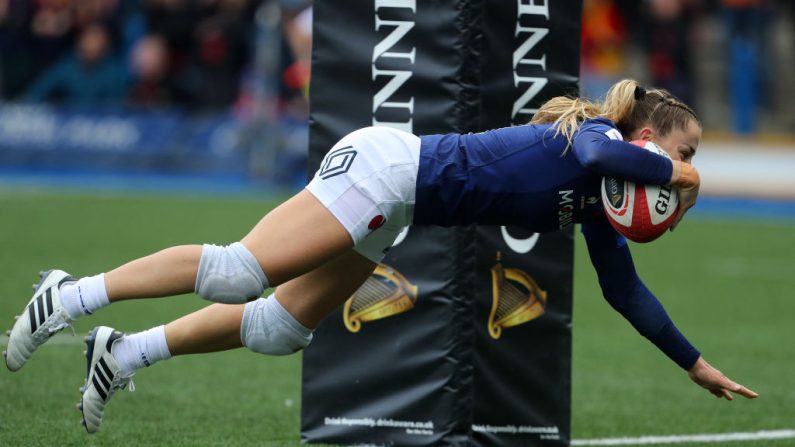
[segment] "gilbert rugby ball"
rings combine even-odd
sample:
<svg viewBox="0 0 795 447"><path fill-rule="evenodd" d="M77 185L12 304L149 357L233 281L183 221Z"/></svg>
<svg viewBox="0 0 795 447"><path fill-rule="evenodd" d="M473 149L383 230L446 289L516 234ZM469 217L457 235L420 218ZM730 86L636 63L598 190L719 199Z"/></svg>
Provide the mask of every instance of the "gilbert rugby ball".
<svg viewBox="0 0 795 447"><path fill-rule="evenodd" d="M642 185L620 179L605 176L602 181L601 194L604 209L609 221L616 231L635 242L649 242L661 236L672 224L679 208L678 192L676 188L672 186ZM637 140L630 143L670 159L669 155L657 145L649 141Z"/></svg>

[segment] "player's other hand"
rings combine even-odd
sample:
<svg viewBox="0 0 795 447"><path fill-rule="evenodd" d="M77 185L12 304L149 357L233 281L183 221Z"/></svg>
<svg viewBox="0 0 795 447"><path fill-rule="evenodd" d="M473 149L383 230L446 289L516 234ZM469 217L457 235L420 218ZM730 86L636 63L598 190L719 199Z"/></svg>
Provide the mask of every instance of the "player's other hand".
<svg viewBox="0 0 795 447"><path fill-rule="evenodd" d="M678 187L679 195L679 210L670 229L671 232L677 227L687 211L695 205L698 195L700 187L700 176L697 171L691 164L674 160L673 162L673 169L671 183Z"/></svg>
<svg viewBox="0 0 795 447"><path fill-rule="evenodd" d="M749 399L759 397L757 393L729 379L720 371L713 367L700 356L695 364L688 372L689 377L697 384L706 389L712 394L718 398L725 398L730 401L733 400L733 392Z"/></svg>

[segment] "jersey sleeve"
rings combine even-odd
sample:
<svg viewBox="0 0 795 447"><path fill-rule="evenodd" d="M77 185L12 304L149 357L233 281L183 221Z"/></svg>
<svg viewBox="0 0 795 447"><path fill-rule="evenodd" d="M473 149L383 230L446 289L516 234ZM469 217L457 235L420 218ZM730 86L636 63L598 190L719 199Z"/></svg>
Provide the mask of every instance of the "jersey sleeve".
<svg viewBox="0 0 795 447"><path fill-rule="evenodd" d="M585 237L591 261L596 271L604 297L615 310L631 323L634 328L683 369L690 369L700 356L700 352L684 337L674 324L659 301L643 283L636 273L629 249L624 238L615 232L605 218L582 225L582 232Z"/></svg>
<svg viewBox="0 0 795 447"><path fill-rule="evenodd" d="M579 163L587 169L594 171L600 175L614 177L642 184L664 185L670 182L673 166L671 161L665 157L637 147L623 140L618 130L600 121L594 122L584 122L574 137L572 143L572 150Z"/></svg>

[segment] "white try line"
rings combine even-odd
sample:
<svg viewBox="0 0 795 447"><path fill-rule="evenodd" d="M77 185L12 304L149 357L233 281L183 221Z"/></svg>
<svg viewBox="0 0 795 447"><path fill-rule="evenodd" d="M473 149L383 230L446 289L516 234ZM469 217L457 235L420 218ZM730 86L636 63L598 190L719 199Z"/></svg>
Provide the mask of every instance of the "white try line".
<svg viewBox="0 0 795 447"><path fill-rule="evenodd" d="M632 438L627 437L615 438L591 439L576 439L571 441L571 446L624 446L674 444L687 443L708 443L786 439L795 438L795 430L791 429L782 429L780 430L767 430L752 432L742 432L714 434L673 435L665 436L644 436Z"/></svg>

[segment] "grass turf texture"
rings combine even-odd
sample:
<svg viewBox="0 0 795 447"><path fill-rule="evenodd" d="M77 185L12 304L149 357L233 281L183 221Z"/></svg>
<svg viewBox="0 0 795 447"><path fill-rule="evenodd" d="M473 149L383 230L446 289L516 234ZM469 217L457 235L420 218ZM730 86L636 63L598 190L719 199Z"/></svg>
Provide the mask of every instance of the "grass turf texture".
<svg viewBox="0 0 795 447"><path fill-rule="evenodd" d="M717 368L762 394L757 401L721 402L691 383L684 373L639 335L603 301L580 236L576 252L573 396L573 437L577 439L628 436L709 433L795 428L791 410L795 407L795 375L790 371L795 352L791 291L795 288L795 236L792 223L692 219L654 244L632 246L637 268L647 284L661 299L677 325ZM119 391L108 408L101 432L89 437L79 424L80 416L74 408L84 373L83 346L67 335L60 335L46 346L18 374L0 370L0 445L241 445L294 446L299 444L300 356L269 358L241 350L204 356L180 357L136 374L137 392ZM14 316L27 301L38 270L60 266L77 275L94 274L168 246L206 241L226 243L239 239L276 202L219 198L161 198L150 196L59 195L43 192L0 191L1 263L4 281L0 282L0 326L11 327ZM207 304L192 294L172 299L119 303L75 324L79 340L96 324L110 325L125 331L138 331L170 320ZM735 443L771 446L794 445L794 440Z"/></svg>

